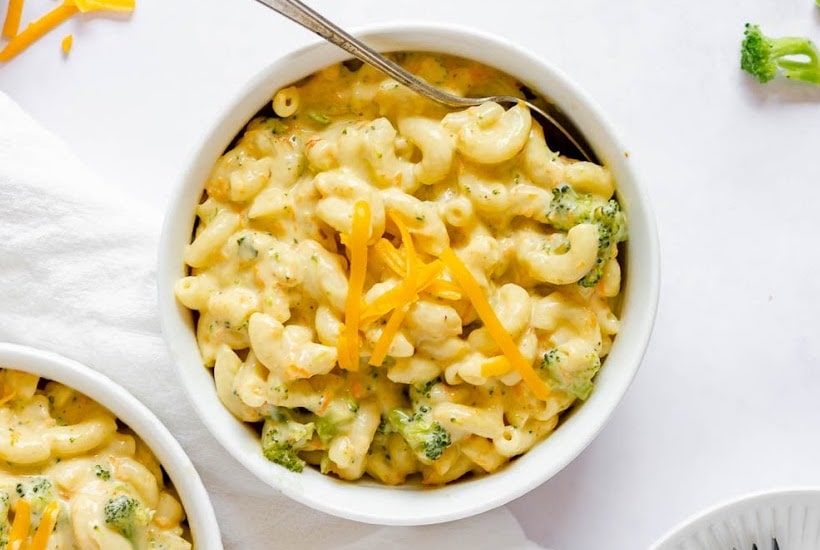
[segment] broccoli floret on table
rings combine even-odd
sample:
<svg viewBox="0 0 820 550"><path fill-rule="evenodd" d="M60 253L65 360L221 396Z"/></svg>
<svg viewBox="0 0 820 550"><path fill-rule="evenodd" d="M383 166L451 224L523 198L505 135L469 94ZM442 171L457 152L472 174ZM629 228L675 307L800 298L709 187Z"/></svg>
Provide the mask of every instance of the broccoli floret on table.
<svg viewBox="0 0 820 550"><path fill-rule="evenodd" d="M427 405L423 405L414 412L410 412L400 409L393 410L389 415L389 421L392 427L402 436L413 451L418 455L420 459L432 462L438 459L451 444L451 436L438 421L433 420L431 410Z"/></svg>
<svg viewBox="0 0 820 550"><path fill-rule="evenodd" d="M617 199L602 200L590 194L577 193L571 186L564 184L553 189L547 219L557 230L566 231L577 225L590 222L598 227L598 250L595 266L577 282L584 287L594 286L602 277L605 264L617 253L617 244L627 239L626 220Z"/></svg>
<svg viewBox="0 0 820 550"><path fill-rule="evenodd" d="M780 72L787 78L808 82L813 84L820 85L820 53L815 45L810 39L803 37L768 37L760 30L759 26L746 23L744 37L741 46L741 69L756 77L761 83L770 82Z"/></svg>

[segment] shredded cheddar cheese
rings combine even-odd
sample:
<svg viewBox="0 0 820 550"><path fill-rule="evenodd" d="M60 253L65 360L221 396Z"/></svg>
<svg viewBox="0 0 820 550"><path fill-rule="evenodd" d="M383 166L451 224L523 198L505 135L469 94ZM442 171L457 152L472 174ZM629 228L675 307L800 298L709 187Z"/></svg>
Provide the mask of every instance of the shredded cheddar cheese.
<svg viewBox="0 0 820 550"><path fill-rule="evenodd" d="M410 304L404 300L407 296L406 285L413 289L413 295L409 297L410 301L417 299L419 293L426 290L436 282L445 266L437 260L428 264L419 266L418 270L413 280L406 280L383 294L366 306L361 315L360 324L365 327L384 315L397 308Z"/></svg>
<svg viewBox="0 0 820 550"><path fill-rule="evenodd" d="M447 248L440 257L456 281L469 299L487 329L512 366L521 376L523 380L538 399L546 400L549 394L549 389L545 382L537 376L531 365L526 360L508 332L503 326L483 293L479 284L469 270L457 256L451 248Z"/></svg>
<svg viewBox="0 0 820 550"><path fill-rule="evenodd" d="M509 361L503 354L499 356L496 356L485 361L481 365L481 376L488 378L492 376L502 376L508 373L513 368Z"/></svg>
<svg viewBox="0 0 820 550"><path fill-rule="evenodd" d="M0 52L0 61L8 61L17 55L47 33L71 17L79 11L77 7L69 0L67 0L61 4L30 24L21 32L11 39Z"/></svg>
<svg viewBox="0 0 820 550"><path fill-rule="evenodd" d="M404 260L398 250L385 238L382 238L375 244L374 249L378 256L385 264L388 267L397 274L403 276L404 274Z"/></svg>
<svg viewBox="0 0 820 550"><path fill-rule="evenodd" d="M399 299L400 303L393 311L379 338L374 346L369 363L370 365L377 366L382 364L386 356L390 346L406 314L410 304L414 301L417 295L410 279L407 279L398 287L403 291Z"/></svg>
<svg viewBox="0 0 820 550"><path fill-rule="evenodd" d="M70 51L73 43L73 35L69 34L69 35L65 36L61 42L61 48L63 53L67 55Z"/></svg>
<svg viewBox="0 0 820 550"><path fill-rule="evenodd" d="M359 355L359 326L361 310L361 298L365 280L367 261L367 252L371 218L370 207L366 201L360 200L355 203L353 211L352 227L348 245L350 253L350 270L348 292L345 305L345 320L338 346L338 360L341 367L347 370L354 371L358 369Z"/></svg>
<svg viewBox="0 0 820 550"><path fill-rule="evenodd" d="M60 512L60 507L59 502L55 500L50 502L43 511L40 522L27 550L45 550L50 536L53 530Z"/></svg>
<svg viewBox="0 0 820 550"><path fill-rule="evenodd" d="M82 12L102 11L125 12L133 11L135 7L135 0L71 0L78 8Z"/></svg>
<svg viewBox="0 0 820 550"><path fill-rule="evenodd" d="M21 19L24 0L9 0L9 3L2 30L2 36L8 38L12 38L17 35Z"/></svg>
<svg viewBox="0 0 820 550"><path fill-rule="evenodd" d="M23 0L10 0L2 32L3 36L10 38L8 42L0 51L0 61L7 62L23 51L46 34L79 12L107 11L124 12L131 12L135 7L135 0L65 0L59 5L31 23L21 32L17 34L22 10ZM66 54L70 49L72 40L69 36L62 40L62 49Z"/></svg>
<svg viewBox="0 0 820 550"><path fill-rule="evenodd" d="M26 500L20 499L17 502L14 521L13 521L9 535L8 544L9 549L14 550L21 550L27 538L30 526L31 518L31 506Z"/></svg>

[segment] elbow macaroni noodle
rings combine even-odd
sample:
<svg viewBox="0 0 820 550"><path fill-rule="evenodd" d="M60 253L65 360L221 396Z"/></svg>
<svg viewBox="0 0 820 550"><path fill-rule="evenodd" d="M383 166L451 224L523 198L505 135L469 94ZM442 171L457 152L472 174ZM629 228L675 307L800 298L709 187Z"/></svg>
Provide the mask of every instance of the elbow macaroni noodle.
<svg viewBox="0 0 820 550"><path fill-rule="evenodd" d="M456 112L421 98L371 68L335 64L273 94L273 115L252 119L237 143L219 159L206 183L193 239L183 257L191 271L174 288L179 302L196 312L196 337L205 365L213 367L217 394L236 418L261 426L262 452L271 460L298 472L307 463L347 480L367 475L389 485L419 478L425 484L445 484L466 475L493 472L543 439L558 425L561 413L592 391L592 380L620 327L616 312L622 279L617 244L627 237L612 177L606 167L566 158L548 148L542 129L522 103L507 110L494 102ZM520 95L522 86L507 75L474 62L444 55L404 53L393 56L412 72L463 96Z"/></svg>
<svg viewBox="0 0 820 550"><path fill-rule="evenodd" d="M186 550L192 547L185 523L185 513L172 487L166 483L161 467L151 452L139 438L118 423L116 417L96 402L66 386L28 373L0 368L0 459L4 460L0 473L0 549L23 549L102 548L115 550L149 549ZM135 501L143 513L126 532L109 522L106 509L119 499L123 502Z"/></svg>

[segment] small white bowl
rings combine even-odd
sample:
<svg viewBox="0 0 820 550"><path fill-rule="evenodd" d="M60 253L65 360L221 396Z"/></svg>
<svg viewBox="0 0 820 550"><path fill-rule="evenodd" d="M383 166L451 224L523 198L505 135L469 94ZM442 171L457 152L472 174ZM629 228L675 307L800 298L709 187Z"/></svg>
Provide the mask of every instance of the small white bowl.
<svg viewBox="0 0 820 550"><path fill-rule="evenodd" d="M193 464L183 449L170 432L150 410L127 391L104 375L77 362L54 353L14 344L0 343L0 367L27 372L58 382L75 389L101 404L132 429L150 448L168 475L181 500L197 550L219 550L223 549L218 523L207 492Z"/></svg>
<svg viewBox="0 0 820 550"><path fill-rule="evenodd" d="M720 504L689 519L673 529L648 549L651 550L685 550L750 549L755 545L760 550L767 550L771 547L772 539L776 539L780 548L784 550L817 550L820 546L820 487L769 490L742 496Z"/></svg>
<svg viewBox="0 0 820 550"><path fill-rule="evenodd" d="M581 128L598 157L612 170L618 185L618 195L630 220L630 239L627 245L621 331L596 380L596 389L584 405L577 407L549 437L499 472L436 488L388 487L363 480L356 482L341 481L308 468L301 474L293 473L264 459L257 434L230 414L218 399L210 370L203 367L195 339L191 314L174 299L173 285L184 274L183 251L189 240L204 183L217 158L257 111L270 101L273 92L326 66L349 58L348 54L324 41L281 57L244 86L240 95L214 115L214 123L188 164L184 179L173 197L161 237L158 280L160 313L163 332L187 393L202 420L228 452L262 480L301 503L335 515L364 522L397 525L432 524L466 517L500 506L528 492L559 472L593 440L627 390L642 360L654 322L659 290L659 245L649 201L634 172L629 153L593 102L564 75L541 59L505 41L479 32L450 26L400 24L358 33L366 42L381 51L434 51L474 59L518 77L537 93L545 94Z"/></svg>

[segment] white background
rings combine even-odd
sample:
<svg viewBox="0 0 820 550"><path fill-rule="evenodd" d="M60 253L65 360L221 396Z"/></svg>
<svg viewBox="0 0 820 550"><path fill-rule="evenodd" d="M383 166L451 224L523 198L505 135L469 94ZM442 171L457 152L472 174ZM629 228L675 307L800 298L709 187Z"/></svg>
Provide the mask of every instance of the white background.
<svg viewBox="0 0 820 550"><path fill-rule="evenodd" d="M619 0L482 1L402 0L310 1L311 5L348 28L404 20L458 23L502 36L542 56L568 74L599 103L627 145L654 202L661 237L663 285L656 328L642 370L604 431L578 459L549 482L509 505L532 539L555 550L642 549L689 515L735 495L775 487L820 484L820 353L816 344L820 295L820 88L783 81L762 86L739 71L739 45L745 21L758 22L770 35L809 35L820 43L820 12L813 0L683 1ZM250 0L139 0L131 17L78 16L0 69L0 87L50 130L62 137L84 162L115 186L162 213L181 173L181 163L226 102L236 95L244 82L289 49L314 41L314 36ZM30 20L55 4L46 0L28 0L23 20ZM71 31L75 45L68 58L61 55L59 41Z"/></svg>

